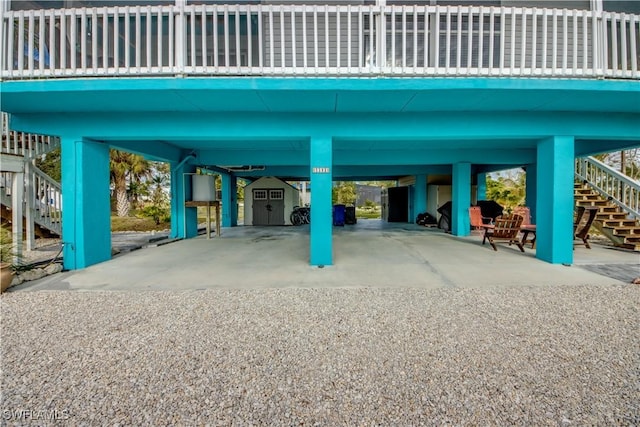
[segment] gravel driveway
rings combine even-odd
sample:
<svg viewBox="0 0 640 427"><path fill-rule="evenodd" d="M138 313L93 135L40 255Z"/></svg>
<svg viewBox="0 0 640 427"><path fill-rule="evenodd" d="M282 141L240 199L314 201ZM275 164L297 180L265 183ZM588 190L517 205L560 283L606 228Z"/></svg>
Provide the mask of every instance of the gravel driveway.
<svg viewBox="0 0 640 427"><path fill-rule="evenodd" d="M538 425L563 426L640 424L640 285L573 286L478 289L311 289L217 290L172 292L20 292L1 296L2 422L11 425L381 425Z"/></svg>

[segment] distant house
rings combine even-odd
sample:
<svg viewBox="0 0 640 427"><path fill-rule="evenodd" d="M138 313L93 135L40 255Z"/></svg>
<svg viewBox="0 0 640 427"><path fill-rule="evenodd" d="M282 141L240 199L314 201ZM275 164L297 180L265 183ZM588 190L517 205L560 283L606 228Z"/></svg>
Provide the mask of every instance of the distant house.
<svg viewBox="0 0 640 427"><path fill-rule="evenodd" d="M369 185L361 184L355 184L356 188L356 206L360 207L365 205L367 200L369 200L377 205L381 205L381 187Z"/></svg>

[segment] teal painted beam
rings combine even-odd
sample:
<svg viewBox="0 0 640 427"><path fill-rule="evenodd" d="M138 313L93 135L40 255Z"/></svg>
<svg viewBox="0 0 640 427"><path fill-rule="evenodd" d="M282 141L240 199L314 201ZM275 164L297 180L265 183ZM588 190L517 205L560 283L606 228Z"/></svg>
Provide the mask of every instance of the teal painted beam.
<svg viewBox="0 0 640 427"><path fill-rule="evenodd" d="M487 189L486 178L487 174L484 172L482 173L478 173L477 176L477 189L476 200L479 201L483 201L487 199Z"/></svg>
<svg viewBox="0 0 640 427"><path fill-rule="evenodd" d="M537 200L537 184L538 180L537 173L537 164L530 164L526 166L525 187L525 200L526 206L530 208L531 222L532 224L536 224Z"/></svg>
<svg viewBox="0 0 640 427"><path fill-rule="evenodd" d="M573 190L574 168L574 139L569 136L557 136L540 141L538 146L537 165L537 184L536 209L537 243L536 258L555 264L571 264L573 260L573 221L574 199Z"/></svg>
<svg viewBox="0 0 640 427"><path fill-rule="evenodd" d="M465 140L478 141L478 148L488 148L500 143L500 139L530 139L529 147L535 147L535 141L551 135L569 134L582 139L600 139L614 141L640 141L640 133L637 124L640 120L640 114L620 113L548 112L465 112L393 113L346 113L342 114L312 113L292 113L288 114L258 113L251 114L251 126L247 126L247 117L245 111L236 113L168 112L138 113L90 113L76 114L38 113L13 116L12 125L14 129L35 133L64 134L74 130L78 133L98 140L121 139L141 139L175 141L199 140L210 141L233 139L262 141L283 138L294 138L305 139L311 134L330 129L337 149L342 139L351 139L371 141L420 140Z"/></svg>
<svg viewBox="0 0 640 427"><path fill-rule="evenodd" d="M640 137L636 140L622 140L624 141L607 139L603 140L584 140L576 141L575 148L575 157L581 157L592 156L598 154L606 153L631 149L640 148Z"/></svg>
<svg viewBox="0 0 640 427"><path fill-rule="evenodd" d="M617 80L502 78L400 78L368 79L343 77L333 78L280 78L276 77L236 78L223 78L219 77L209 78L198 77L177 79L172 77L140 78L117 77L104 79L96 78L65 80L53 80L5 81L0 83L0 87L6 94L75 92L82 93L89 91L124 91L139 92L152 90L195 91L221 90L226 91L241 90L264 91L293 91L302 90L309 91L344 90L350 91L413 90L498 89L536 91L540 90L548 92L559 90L589 91L600 92L640 93L640 82L631 80Z"/></svg>
<svg viewBox="0 0 640 427"><path fill-rule="evenodd" d="M197 158L194 162L203 165L230 166L250 165L259 166L266 165L275 166L308 165L309 159L308 150L270 150L250 149L248 150L199 150L197 153Z"/></svg>
<svg viewBox="0 0 640 427"><path fill-rule="evenodd" d="M229 174L221 174L222 188L222 227L232 227L237 226L237 179L235 175Z"/></svg>
<svg viewBox="0 0 640 427"><path fill-rule="evenodd" d="M332 234L332 163L332 138L319 136L311 138L310 151L310 172L312 219L310 226L310 264L314 266L333 265Z"/></svg>
<svg viewBox="0 0 640 427"><path fill-rule="evenodd" d="M84 268L111 258L110 199L109 146L102 143L84 140L80 137L63 136L61 140L62 198L64 213L62 220L63 260L65 269L71 270Z"/></svg>
<svg viewBox="0 0 640 427"><path fill-rule="evenodd" d="M393 150L389 149L372 150L334 151L334 166L361 167L369 166L378 167L382 170L389 166L404 166L447 165L462 159L471 162L492 162L496 164L524 164L534 162L536 153L534 149L497 150L487 147L483 148L461 150L453 149ZM288 151L276 150L272 151L254 150L215 150L217 151L198 152L196 163L200 164L232 165L282 166L305 165L309 154L305 151Z"/></svg>
<svg viewBox="0 0 640 427"><path fill-rule="evenodd" d="M185 207L185 202L191 199L192 189L191 178L191 174L195 173L196 167L185 162L172 162L170 165L171 181L171 238L191 238L197 236L197 208L189 208Z"/></svg>
<svg viewBox="0 0 640 427"><path fill-rule="evenodd" d="M452 149L442 147L438 149L408 150L396 149L398 150L385 149L365 151L343 151L334 153L334 164L339 165L363 166L368 165L448 165L463 160L467 162L491 162L495 164L516 164L529 162L535 160L535 151L531 149L492 149L489 145L483 148L467 149Z"/></svg>
<svg viewBox="0 0 640 427"><path fill-rule="evenodd" d="M171 144L161 141L109 141L111 147L117 149L141 155L150 160L166 162L177 162L181 159L182 153L182 149Z"/></svg>
<svg viewBox="0 0 640 427"><path fill-rule="evenodd" d="M471 204L471 167L470 163L463 162L461 163L456 163L452 165L452 219L451 230L453 235L460 236L466 236L470 234L470 229L469 208Z"/></svg>
<svg viewBox="0 0 640 427"><path fill-rule="evenodd" d="M351 78L278 78L274 77L252 78L120 78L59 79L0 82L0 90L3 94L2 110L10 112L56 111L77 112L118 110L123 111L276 111L321 110L333 112L342 109L400 111L420 110L441 111L447 108L466 111L475 110L536 110L613 112L618 111L640 112L640 81L509 78L395 78L373 79Z"/></svg>

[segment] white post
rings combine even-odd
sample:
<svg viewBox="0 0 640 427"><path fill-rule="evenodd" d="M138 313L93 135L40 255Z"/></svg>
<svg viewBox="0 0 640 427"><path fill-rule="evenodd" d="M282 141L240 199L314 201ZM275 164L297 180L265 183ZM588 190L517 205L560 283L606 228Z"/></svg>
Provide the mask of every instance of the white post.
<svg viewBox="0 0 640 427"><path fill-rule="evenodd" d="M604 45L604 34L606 30L606 21L603 16L603 0L591 0L591 8L593 19L597 23L596 27L592 26L592 28L597 28L597 31L594 31L592 35L592 43L596 46L595 52L597 53L594 57L592 66L597 76L603 76L607 72L604 68L606 51L606 47Z"/></svg>
<svg viewBox="0 0 640 427"><path fill-rule="evenodd" d="M13 174L12 185L12 234L13 256L13 263L18 264L22 255L23 243L23 211L24 189L24 172L17 172Z"/></svg>
<svg viewBox="0 0 640 427"><path fill-rule="evenodd" d="M34 203L35 199L34 194L34 180L32 160L30 160L25 162L25 206L26 239L26 250L29 251L33 250L35 245L34 226Z"/></svg>
<svg viewBox="0 0 640 427"><path fill-rule="evenodd" d="M374 61L375 66L378 70L386 66L386 15L384 12L384 8L386 5L386 0L376 0L376 5L381 7L381 11L376 18L376 48L377 50Z"/></svg>
<svg viewBox="0 0 640 427"><path fill-rule="evenodd" d="M186 32L184 8L185 6L186 0L176 0L176 4L179 8L179 14L175 18L175 64L179 75L184 75L185 69L186 43Z"/></svg>

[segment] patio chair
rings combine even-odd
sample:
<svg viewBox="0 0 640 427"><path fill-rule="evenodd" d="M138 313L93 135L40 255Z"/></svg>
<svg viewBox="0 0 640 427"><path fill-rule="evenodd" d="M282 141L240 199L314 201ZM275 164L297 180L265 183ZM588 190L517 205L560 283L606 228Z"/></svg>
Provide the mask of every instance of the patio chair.
<svg viewBox="0 0 640 427"><path fill-rule="evenodd" d="M488 217L483 217L480 206L473 206L469 208L470 222L471 227L475 230L483 230L486 228L491 228L493 219Z"/></svg>
<svg viewBox="0 0 640 427"><path fill-rule="evenodd" d="M523 217L516 214L512 214L496 218L495 223L493 228L486 228L485 231L482 244L484 244L487 239L494 250L497 251L496 242L507 242L509 245L514 244L519 248L521 252L524 252L524 248L522 242L517 238L523 221Z"/></svg>
<svg viewBox="0 0 640 427"><path fill-rule="evenodd" d="M522 237L521 242L523 246L530 242L531 248L535 248L536 236L536 225L531 223L530 208L525 206L518 206L513 209L513 213L519 215L523 217L523 221L521 227Z"/></svg>
<svg viewBox="0 0 640 427"><path fill-rule="evenodd" d="M591 249L588 242L589 236L589 231L594 220L599 210L595 207L590 208L586 208L583 206L577 206L576 216L574 224L574 246L584 244L587 249Z"/></svg>

